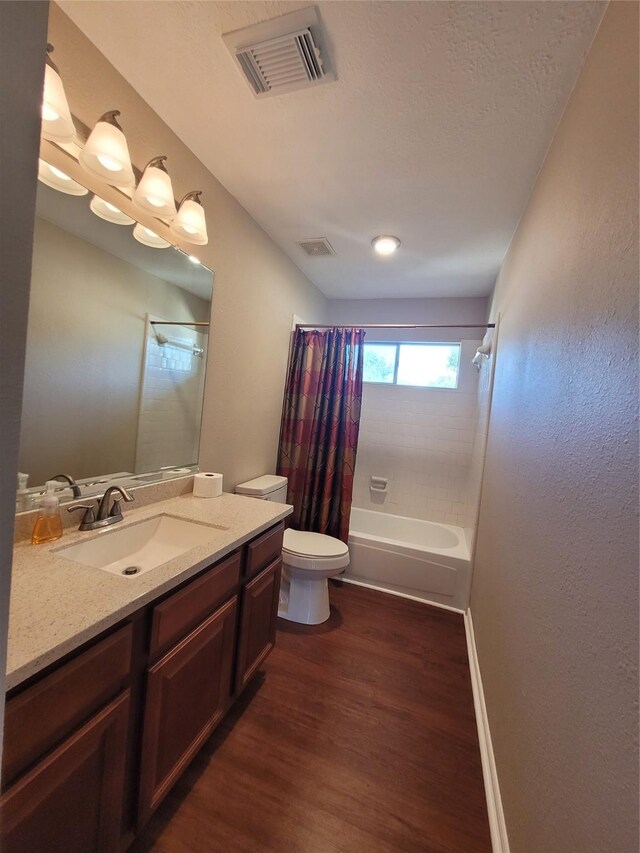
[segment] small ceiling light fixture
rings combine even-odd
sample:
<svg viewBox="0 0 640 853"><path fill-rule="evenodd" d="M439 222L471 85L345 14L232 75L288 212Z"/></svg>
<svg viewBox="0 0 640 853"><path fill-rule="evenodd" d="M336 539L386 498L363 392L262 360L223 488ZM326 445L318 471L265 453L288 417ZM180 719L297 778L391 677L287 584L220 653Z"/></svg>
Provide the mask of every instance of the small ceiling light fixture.
<svg viewBox="0 0 640 853"><path fill-rule="evenodd" d="M75 139L75 127L72 120L68 103L58 68L52 60L50 56L54 49L51 44L47 44L47 50L42 108L42 121L41 130L43 138L58 143L72 143Z"/></svg>
<svg viewBox="0 0 640 853"><path fill-rule="evenodd" d="M206 245L208 240L205 215L201 200L202 191L193 191L186 194L180 203L176 217L170 225L170 229L178 236L196 245Z"/></svg>
<svg viewBox="0 0 640 853"><path fill-rule="evenodd" d="M93 213L99 217L111 223L121 225L133 225L135 220L123 213L119 208L96 195L94 195L90 203L90 208Z"/></svg>
<svg viewBox="0 0 640 853"><path fill-rule="evenodd" d="M138 222L133 230L133 237L140 243L152 248L168 248L171 244L152 231Z"/></svg>
<svg viewBox="0 0 640 853"><path fill-rule="evenodd" d="M102 114L89 136L84 148L79 155L80 164L92 175L103 180L110 185L120 187L130 187L135 184L135 180L125 136L115 117L121 114L117 109Z"/></svg>
<svg viewBox="0 0 640 853"><path fill-rule="evenodd" d="M75 181L60 169L47 163L43 160L39 158L38 169L38 179L43 183L51 188L69 195L78 196L83 196L88 194L88 190L80 184Z"/></svg>
<svg viewBox="0 0 640 853"><path fill-rule="evenodd" d="M159 217L173 218L177 215L171 180L164 163L167 158L165 154L154 158L148 163L133 196L133 201L138 207Z"/></svg>
<svg viewBox="0 0 640 853"><path fill-rule="evenodd" d="M372 245L376 253L383 256L389 256L396 252L402 242L397 237L388 235L383 235L374 238L372 241Z"/></svg>

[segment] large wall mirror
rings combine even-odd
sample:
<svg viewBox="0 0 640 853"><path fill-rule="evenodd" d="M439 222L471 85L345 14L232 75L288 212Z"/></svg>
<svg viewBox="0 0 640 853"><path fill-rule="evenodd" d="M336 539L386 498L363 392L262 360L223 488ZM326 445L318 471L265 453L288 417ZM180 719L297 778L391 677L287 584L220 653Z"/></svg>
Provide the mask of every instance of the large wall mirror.
<svg viewBox="0 0 640 853"><path fill-rule="evenodd" d="M28 491L18 493L17 511L35 508L46 481L61 473L73 477L82 496L99 494L110 480L133 486L186 474L197 466L213 280L213 272L174 247L152 248L133 239L133 225L114 224L96 215L93 193L75 197L38 182L24 388L19 471L28 475ZM61 500L73 498L73 492L60 481Z"/></svg>

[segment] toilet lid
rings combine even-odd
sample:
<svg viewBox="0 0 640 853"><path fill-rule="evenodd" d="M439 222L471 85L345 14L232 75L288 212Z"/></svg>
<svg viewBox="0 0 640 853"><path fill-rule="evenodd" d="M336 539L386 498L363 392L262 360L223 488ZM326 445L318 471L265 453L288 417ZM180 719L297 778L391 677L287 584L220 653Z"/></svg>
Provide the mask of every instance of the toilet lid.
<svg viewBox="0 0 640 853"><path fill-rule="evenodd" d="M284 534L283 549L293 554L322 558L338 557L348 554L348 546L340 540L333 537L317 533L287 529Z"/></svg>

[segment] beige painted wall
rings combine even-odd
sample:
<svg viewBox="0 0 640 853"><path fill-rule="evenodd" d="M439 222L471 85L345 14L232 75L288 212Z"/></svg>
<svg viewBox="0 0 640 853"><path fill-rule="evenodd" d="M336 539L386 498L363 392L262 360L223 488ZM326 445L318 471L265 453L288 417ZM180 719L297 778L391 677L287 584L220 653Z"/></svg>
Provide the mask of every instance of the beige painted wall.
<svg viewBox="0 0 640 853"><path fill-rule="evenodd" d="M638 850L637 661L638 656L637 387L638 254L638 4L614 1L609 7L555 137L499 276L491 313L502 313L471 606L512 853L633 853Z"/></svg>
<svg viewBox="0 0 640 853"><path fill-rule="evenodd" d="M202 189L208 224L210 244L197 250L198 257L215 272L212 323L204 406L200 464L206 469L224 472L227 491L242 480L274 470L292 317L294 313L316 322L325 321L326 299L154 112L53 2L50 6L49 39L56 47L56 59L61 71L73 114L91 127L102 112L118 107L134 164L143 167L154 155L166 154L176 196L180 198L187 190Z"/></svg>
<svg viewBox="0 0 640 853"><path fill-rule="evenodd" d="M0 731L3 724L7 625L13 542L16 480L29 287L31 268L31 248L35 208L38 141L40 129L41 96L44 72L42 58L46 43L47 2L1 2L0 11L0 115L12 119L0 121L0 187L0 256L2 263L0 326L0 359L3 367L0 373Z"/></svg>
<svg viewBox="0 0 640 853"><path fill-rule="evenodd" d="M29 474L32 487L62 471L78 478L134 470L146 313L168 319L206 321L210 312L210 303L174 285L144 271L41 218L36 217L25 371L19 470ZM167 458L163 465L175 464L180 460Z"/></svg>

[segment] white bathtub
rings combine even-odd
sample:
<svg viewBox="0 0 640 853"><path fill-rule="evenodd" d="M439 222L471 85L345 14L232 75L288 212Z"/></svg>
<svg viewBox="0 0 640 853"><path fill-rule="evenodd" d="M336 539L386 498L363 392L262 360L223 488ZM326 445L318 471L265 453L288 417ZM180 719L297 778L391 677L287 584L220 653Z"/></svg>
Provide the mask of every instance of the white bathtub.
<svg viewBox="0 0 640 853"><path fill-rule="evenodd" d="M471 574L470 548L465 530L454 526L398 516L353 507L351 511L349 540L350 564L342 577L346 581L363 584L377 589L409 595L425 601L462 610L468 608Z"/></svg>

